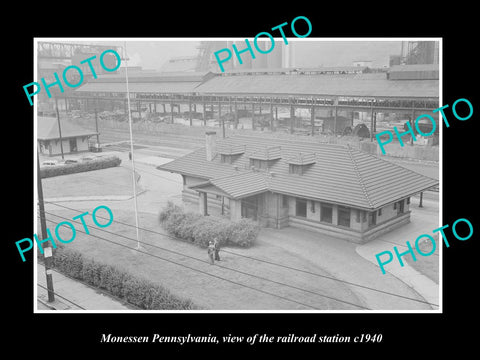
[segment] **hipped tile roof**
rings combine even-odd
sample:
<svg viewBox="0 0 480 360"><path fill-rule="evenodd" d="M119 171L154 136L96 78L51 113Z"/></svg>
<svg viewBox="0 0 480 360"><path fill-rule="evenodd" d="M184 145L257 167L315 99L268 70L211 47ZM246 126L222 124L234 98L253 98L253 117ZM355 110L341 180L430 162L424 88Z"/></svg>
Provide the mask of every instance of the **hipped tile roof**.
<svg viewBox="0 0 480 360"><path fill-rule="evenodd" d="M257 193L267 191L353 207L373 210L438 185L438 180L424 176L406 168L346 146L302 141L292 141L281 139L269 139L258 137L237 136L217 141L220 146L233 145L244 145L247 152L237 157L232 164L220 163L220 156L216 156L212 161L207 161L204 148L160 166L156 169L202 178L234 198L241 198ZM280 146L280 159L273 163L267 171L250 169L249 155L274 146ZM300 153L313 154L315 162L306 166L302 175L289 173L289 161Z"/></svg>

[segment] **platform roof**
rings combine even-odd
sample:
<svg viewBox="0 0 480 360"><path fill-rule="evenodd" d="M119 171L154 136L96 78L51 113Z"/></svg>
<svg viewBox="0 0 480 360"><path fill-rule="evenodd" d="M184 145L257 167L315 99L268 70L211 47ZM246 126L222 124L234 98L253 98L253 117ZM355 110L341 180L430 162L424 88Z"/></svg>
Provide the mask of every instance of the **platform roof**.
<svg viewBox="0 0 480 360"><path fill-rule="evenodd" d="M163 82L154 82L150 83L146 82L129 82L129 93L182 93L186 94L195 92L195 88L199 85L199 82L184 82L186 81L178 82L167 81ZM78 92L102 92L123 93L127 93L126 83L120 82L99 82L91 81L75 91Z"/></svg>
<svg viewBox="0 0 480 360"><path fill-rule="evenodd" d="M158 73L137 73L129 77L129 92L144 93L175 93L223 96L297 96L305 97L320 96L366 97L406 99L435 99L439 97L439 79L425 79L395 80L387 79L387 73L331 74L308 73L290 74L272 73L268 74L254 73L258 70L252 70L251 75L247 71L229 74L217 75L210 72ZM103 92L126 93L126 87L124 75L107 75L100 76L79 88L74 92ZM302 69L307 72L313 69Z"/></svg>
<svg viewBox="0 0 480 360"><path fill-rule="evenodd" d="M388 80L385 73L377 73L375 74L346 74L338 75L316 74L250 75L217 76L196 87L195 92L202 94L221 95L284 96L292 95L301 96L325 96L405 98L439 98L439 80Z"/></svg>
<svg viewBox="0 0 480 360"><path fill-rule="evenodd" d="M168 72L142 71L129 74L129 91L133 93L192 93L196 87L214 75L212 72ZM99 75L97 79L93 79L81 87L76 90L76 92L102 92L127 93L125 74Z"/></svg>

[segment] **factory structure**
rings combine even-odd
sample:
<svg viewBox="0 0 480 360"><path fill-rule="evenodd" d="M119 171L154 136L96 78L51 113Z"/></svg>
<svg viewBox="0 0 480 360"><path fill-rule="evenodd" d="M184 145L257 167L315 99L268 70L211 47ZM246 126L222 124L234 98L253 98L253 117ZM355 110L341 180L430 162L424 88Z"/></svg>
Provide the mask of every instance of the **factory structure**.
<svg viewBox="0 0 480 360"><path fill-rule="evenodd" d="M377 120L384 120L386 115L412 122L420 115L431 112L439 106L439 76L438 65L398 65L381 72L371 72L369 68L357 66L343 67L258 69L233 69L224 73L202 72L179 72L164 73L142 72L129 73L130 106L133 115L140 119L147 113L163 117L162 121L174 123L176 118L184 118L191 126L194 119L201 120L205 126L208 120L214 120L214 126L237 128L242 117L242 128L278 130L283 128L291 133L296 132L346 134L357 132L359 125L364 130L363 135L373 140L375 133L384 130L377 127ZM70 94L62 94L60 101L64 102L66 110L99 111L122 111L127 114L127 92L124 74L102 75L80 87ZM438 143L438 125L437 130L431 137L437 139L432 145ZM438 121L438 113L434 113L433 117Z"/></svg>
<svg viewBox="0 0 480 360"><path fill-rule="evenodd" d="M385 130L385 119L413 122L417 116L428 113L439 107L439 73L438 56L420 56L429 50L431 54L432 47L417 42L415 47L408 42L401 48L411 50L401 56L402 61L397 65L381 69L370 68L371 60L355 60L351 66L342 66L303 68L295 66L295 42L283 47L283 42L277 42L272 52L252 59L247 55L242 65L234 58L225 64L226 72L219 72L212 53L233 44L228 41L201 41L198 47L198 56L174 58L162 67L162 71L149 71L138 68L129 69L130 109L135 120L145 118L147 113L149 118L174 123L177 118L184 118L190 126L194 119L203 121L203 125L212 125L220 127L283 130L291 132L341 134L359 134L373 141L375 133ZM101 111L113 111L127 113L127 91L124 69L120 68L116 73L100 74L96 79L85 79L83 86L60 93L56 93L49 103L67 110L79 110L88 112ZM432 145L438 144L438 125L437 129L425 143ZM44 50L39 59L56 55ZM417 59L428 59L430 63L419 64ZM90 54L94 51L89 48L80 53ZM432 114L438 124L438 112Z"/></svg>

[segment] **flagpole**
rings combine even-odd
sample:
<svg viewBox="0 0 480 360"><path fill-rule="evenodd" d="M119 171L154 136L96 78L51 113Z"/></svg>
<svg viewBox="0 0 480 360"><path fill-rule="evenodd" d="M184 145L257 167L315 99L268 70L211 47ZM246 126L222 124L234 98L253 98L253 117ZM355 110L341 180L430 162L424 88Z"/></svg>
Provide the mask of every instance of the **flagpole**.
<svg viewBox="0 0 480 360"><path fill-rule="evenodd" d="M126 40L124 43L125 71L126 81L127 100L128 110L129 127L130 137L130 151L131 157L133 186L134 206L135 210L136 232L137 244L136 249L140 249L139 225L138 217L137 202L137 196L136 185L135 172L134 151L133 146L132 127L132 123L130 105L130 98L128 76L128 66L127 53Z"/></svg>

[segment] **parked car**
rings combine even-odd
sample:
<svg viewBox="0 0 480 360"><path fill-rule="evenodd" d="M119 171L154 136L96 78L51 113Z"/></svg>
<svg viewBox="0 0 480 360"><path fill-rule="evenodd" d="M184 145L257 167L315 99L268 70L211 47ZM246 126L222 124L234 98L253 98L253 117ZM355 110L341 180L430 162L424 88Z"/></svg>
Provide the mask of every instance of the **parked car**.
<svg viewBox="0 0 480 360"><path fill-rule="evenodd" d="M66 159L64 163L67 164L78 163L78 160L74 159Z"/></svg>
<svg viewBox="0 0 480 360"><path fill-rule="evenodd" d="M58 164L58 161L56 160L45 160L47 161L43 161L42 164L42 165L49 166L54 166Z"/></svg>

